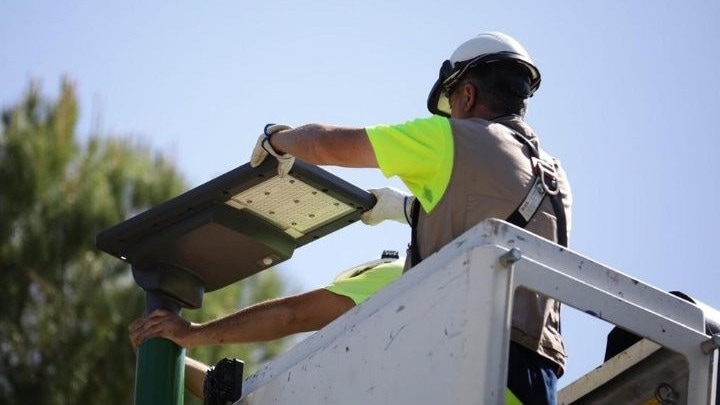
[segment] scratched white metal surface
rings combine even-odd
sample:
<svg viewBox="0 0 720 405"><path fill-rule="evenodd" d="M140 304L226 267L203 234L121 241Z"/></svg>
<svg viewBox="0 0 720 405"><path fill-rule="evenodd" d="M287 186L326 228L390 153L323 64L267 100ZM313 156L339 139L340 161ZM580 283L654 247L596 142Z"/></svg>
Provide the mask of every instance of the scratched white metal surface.
<svg viewBox="0 0 720 405"><path fill-rule="evenodd" d="M245 395L238 404L375 404L394 403L433 404L442 403L465 404L502 404L509 325L512 285L521 284L571 302L577 307L609 320L616 319L628 325L626 310L637 315L646 310L650 319L641 329L652 332L666 318L670 334L657 339L685 354L691 363L691 385L696 385L692 403L706 403L701 392L714 377L712 372L708 373L707 360L694 345L704 327L702 313L688 303L501 221L489 220L476 226L379 293L264 367L245 381ZM499 263L497 259L513 247L523 252L517 267L517 280L513 280L513 273Z"/></svg>
<svg viewBox="0 0 720 405"><path fill-rule="evenodd" d="M491 344L480 344L482 331L488 325L476 314L472 316L467 312L490 307L483 304L488 298L480 293L482 289L472 287L478 279L469 274L470 263L466 255L453 258L443 269L428 272L422 277L410 277L411 273L387 290L360 306L292 350L286 355L293 357L300 354L305 357L296 363L280 360L267 366L246 381L247 396L238 403L247 405L260 404L436 404L441 403L464 404L488 404L504 402L503 378L498 379L500 364L485 357L480 348ZM492 379L495 387L483 389L483 365L494 363ZM502 347L490 354L503 359Z"/></svg>
<svg viewBox="0 0 720 405"><path fill-rule="evenodd" d="M560 391L558 401L560 405L569 405L581 398L589 392L593 392L616 377L659 350L661 346L646 339L642 339L636 344L620 353L608 362L603 363L603 364L580 378Z"/></svg>

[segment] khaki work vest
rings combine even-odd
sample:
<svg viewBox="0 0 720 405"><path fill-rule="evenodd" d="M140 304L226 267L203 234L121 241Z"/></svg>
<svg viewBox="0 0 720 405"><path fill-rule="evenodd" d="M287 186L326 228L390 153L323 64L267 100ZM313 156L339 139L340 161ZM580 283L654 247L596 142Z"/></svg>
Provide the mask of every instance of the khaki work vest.
<svg viewBox="0 0 720 405"><path fill-rule="evenodd" d="M450 120L454 143L454 161L449 184L443 196L429 215L420 209L417 233L420 258L428 257L481 221L490 218L507 219L525 197L534 177L532 173L529 149L514 138L510 128L519 132L537 145L537 138L530 127L516 116L489 121L479 118ZM520 287L516 292L513 310L511 340L532 350L558 364L561 375L565 365L566 356L560 332L560 302ZM530 232L556 242L556 220L550 201L546 196L540 208L526 228ZM571 193L566 174L557 161L540 151L542 159L555 164L559 176L558 180L566 215L568 233L571 225Z"/></svg>

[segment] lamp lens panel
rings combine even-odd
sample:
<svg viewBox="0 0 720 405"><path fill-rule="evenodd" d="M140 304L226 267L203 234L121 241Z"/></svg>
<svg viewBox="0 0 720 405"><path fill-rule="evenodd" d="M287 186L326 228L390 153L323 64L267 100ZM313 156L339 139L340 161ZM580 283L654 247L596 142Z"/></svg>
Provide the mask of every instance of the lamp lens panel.
<svg viewBox="0 0 720 405"><path fill-rule="evenodd" d="M319 227L347 214L355 210L354 208L328 194L324 191L311 186L304 182L289 175L283 178L276 176L233 196L226 204L238 209L245 209L262 218L272 223L296 239Z"/></svg>

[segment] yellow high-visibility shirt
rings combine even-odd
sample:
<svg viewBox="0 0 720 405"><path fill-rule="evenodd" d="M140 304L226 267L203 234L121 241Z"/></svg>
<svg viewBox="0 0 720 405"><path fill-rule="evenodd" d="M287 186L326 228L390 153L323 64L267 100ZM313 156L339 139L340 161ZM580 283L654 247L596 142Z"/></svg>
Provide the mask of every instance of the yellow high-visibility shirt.
<svg viewBox="0 0 720 405"><path fill-rule="evenodd" d="M449 119L441 116L433 116L413 120L397 125L381 125L365 128L374 151L381 172L387 177L398 176L418 199L426 212L431 212L442 197L449 183L452 172L454 159L454 144L451 126Z"/></svg>

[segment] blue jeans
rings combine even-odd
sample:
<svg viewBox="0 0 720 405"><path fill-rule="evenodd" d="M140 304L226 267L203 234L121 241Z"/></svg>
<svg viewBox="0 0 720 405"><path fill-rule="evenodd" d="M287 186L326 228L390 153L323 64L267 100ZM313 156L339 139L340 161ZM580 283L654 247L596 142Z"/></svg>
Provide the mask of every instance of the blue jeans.
<svg viewBox="0 0 720 405"><path fill-rule="evenodd" d="M555 363L520 345L514 342L510 342L509 362L508 381L507 386L524 405L557 405L557 378L556 371L558 367Z"/></svg>

